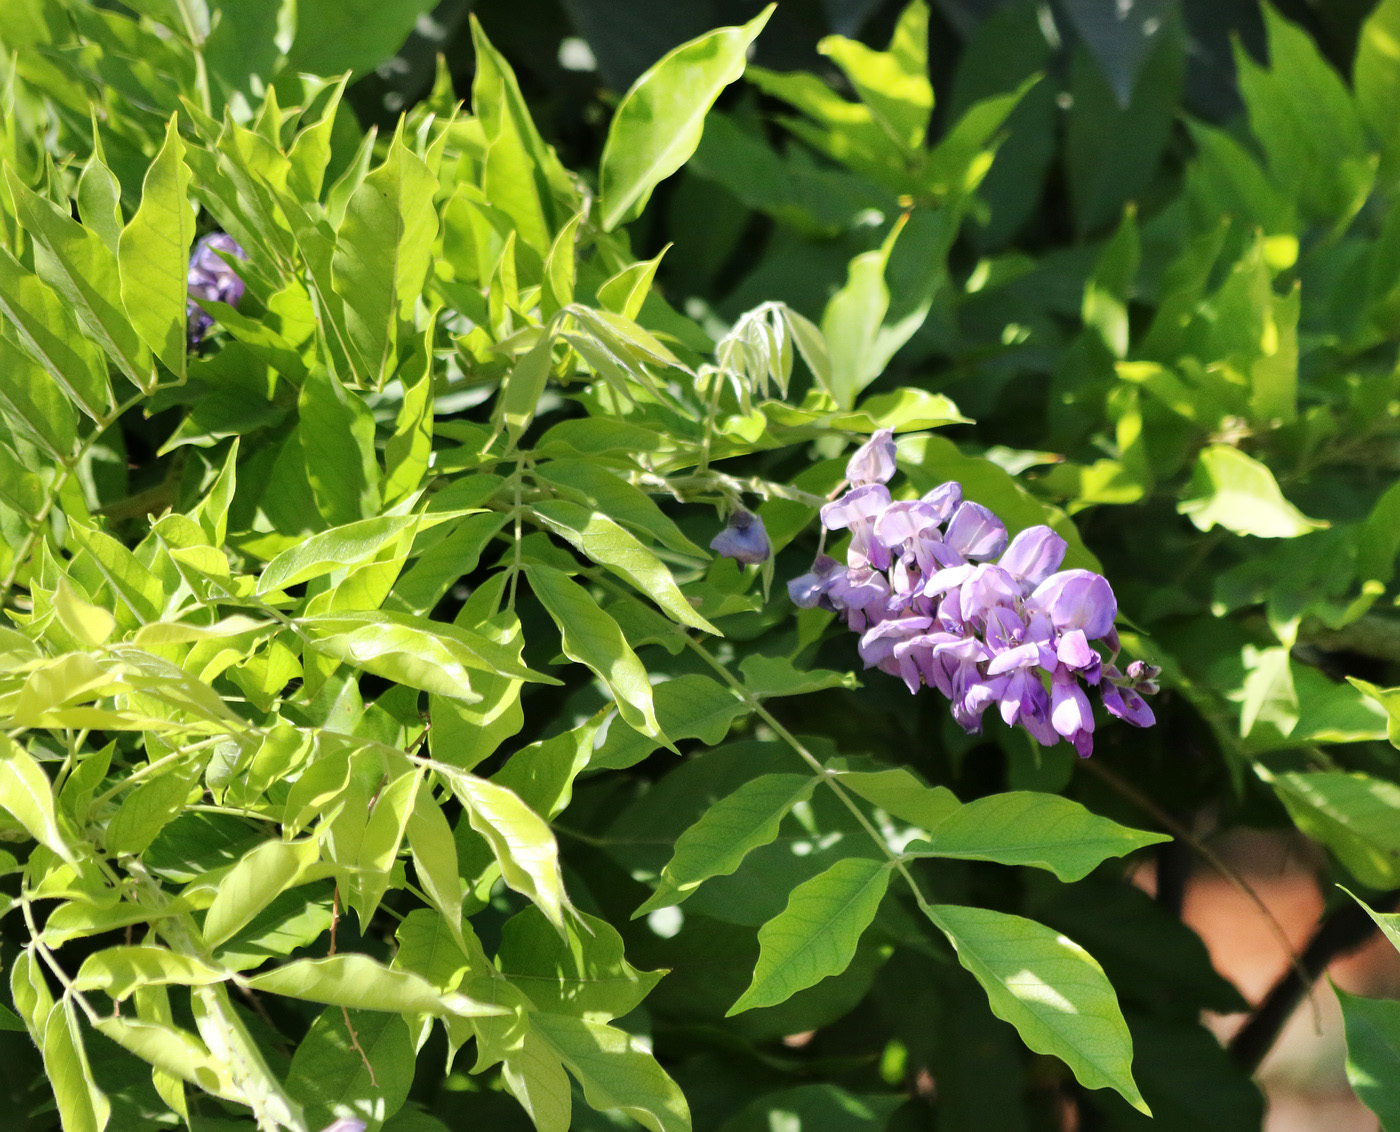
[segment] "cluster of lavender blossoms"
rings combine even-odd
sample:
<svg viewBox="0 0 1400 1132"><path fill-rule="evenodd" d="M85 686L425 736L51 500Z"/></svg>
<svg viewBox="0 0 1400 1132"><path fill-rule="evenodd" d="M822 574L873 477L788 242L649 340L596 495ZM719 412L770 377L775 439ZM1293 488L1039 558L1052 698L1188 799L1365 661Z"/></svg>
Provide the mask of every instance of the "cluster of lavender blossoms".
<svg viewBox="0 0 1400 1132"><path fill-rule="evenodd" d="M235 307L245 292L244 282L220 252L239 259L247 259L246 253L232 237L222 232L214 232L198 239L190 259L187 277L189 297L187 304L187 347L192 350L198 346L214 323L214 319L200 307L195 300L216 301Z"/></svg>
<svg viewBox="0 0 1400 1132"><path fill-rule="evenodd" d="M963 499L959 482L944 483L916 501L894 501L886 485L895 472L895 447L891 430L880 430L854 454L847 467L848 492L821 508L824 527L852 533L845 566L821 554L810 572L788 583L792 600L804 609L819 606L843 613L850 628L861 634L859 652L866 665L903 678L912 693L924 685L935 687L951 701L954 718L968 733L980 732L983 713L995 704L1007 725L1021 725L1044 746L1068 738L1082 757L1091 754L1094 718L1084 685L1097 687L1108 712L1142 728L1155 721L1143 695L1155 693L1160 669L1135 660L1123 673L1111 663L1119 651L1116 599L1106 578L1083 568L1058 571L1068 544L1048 526L1029 527L1009 542L1004 523L986 507ZM1107 663L1092 643L1101 640L1111 654Z"/></svg>

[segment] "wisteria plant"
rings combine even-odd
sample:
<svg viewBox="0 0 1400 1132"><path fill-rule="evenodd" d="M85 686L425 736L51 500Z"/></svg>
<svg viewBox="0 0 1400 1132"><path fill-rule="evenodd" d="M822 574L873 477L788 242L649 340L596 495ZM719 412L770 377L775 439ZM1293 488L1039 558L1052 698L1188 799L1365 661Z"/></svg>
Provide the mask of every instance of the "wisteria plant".
<svg viewBox="0 0 1400 1132"><path fill-rule="evenodd" d="M807 1130L1257 1129L1263 1112L1247 1048L1221 1049L1200 1015L1252 1009L1216 972L1166 882L1197 860L1244 884L1210 848L1208 822L1290 829L1313 839L1331 910L1400 938L1387 904L1400 888L1400 639L1391 610L1400 533L1398 64L1399 1L1364 22L1351 86L1296 26L1266 11L1269 63L1236 58L1245 116L1228 132L1181 106L1187 38L1174 2L1126 72L1066 10L1017 0L986 19L933 19L928 3L783 5L638 59L591 0L526 5L415 0L8 0L0 6L0 731L0 1087L6 1131L329 1132ZM1400 1027L1393 1003L1341 993L1357 1091L1396 1128ZM955 66L929 67L943 23L963 28ZM692 9L678 0L634 27L638 43ZM1267 1002L1251 1015L1256 1047L1283 1025Z"/></svg>

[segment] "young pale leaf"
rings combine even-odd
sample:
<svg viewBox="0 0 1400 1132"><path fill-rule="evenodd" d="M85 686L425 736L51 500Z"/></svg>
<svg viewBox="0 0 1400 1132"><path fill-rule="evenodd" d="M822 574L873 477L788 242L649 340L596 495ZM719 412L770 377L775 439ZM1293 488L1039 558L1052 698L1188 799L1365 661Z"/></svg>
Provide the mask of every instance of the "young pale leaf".
<svg viewBox="0 0 1400 1132"><path fill-rule="evenodd" d="M87 328L112 359L139 388L148 388L152 379L150 356L120 304L120 280L117 257L96 233L79 226L67 213L23 185L10 169L7 173L9 188L25 231L36 240L36 265L39 275L71 305Z"/></svg>
<svg viewBox="0 0 1400 1132"><path fill-rule="evenodd" d="M554 343L554 335L546 330L533 346L518 359L504 381L497 405L497 418L504 426L512 444L517 441L533 419L548 379L553 362L552 351Z"/></svg>
<svg viewBox="0 0 1400 1132"><path fill-rule="evenodd" d="M407 827L406 833L419 882L432 903L455 934L460 935L463 888L459 873L457 847L450 827L431 791L426 789L419 789Z"/></svg>
<svg viewBox="0 0 1400 1132"><path fill-rule="evenodd" d="M321 516L331 525L342 525L377 515L381 509L380 472L374 445L375 427L373 417L362 399L326 370L313 370L303 384L298 399L299 421L296 431L305 463L306 476Z"/></svg>
<svg viewBox="0 0 1400 1132"><path fill-rule="evenodd" d="M909 153L921 153L934 103L934 92L928 76L928 6L925 0L916 0L903 10L887 51L877 51L856 40L838 36L828 36L819 43L818 50L836 62L879 124L899 147Z"/></svg>
<svg viewBox="0 0 1400 1132"><path fill-rule="evenodd" d="M654 1132L689 1132L691 1126L689 1109L682 1091L657 1062L646 1044L624 1031L599 1022L553 1014L539 1013L530 1016L532 1028L549 1046L579 1082L589 1105L600 1111L620 1111Z"/></svg>
<svg viewBox="0 0 1400 1132"><path fill-rule="evenodd" d="M554 925L563 930L563 908L568 904L559 867L558 848L549 825L508 788L442 764L435 763L430 767L443 776L465 808L471 827L487 841L499 865L506 884L535 903Z"/></svg>
<svg viewBox="0 0 1400 1132"><path fill-rule="evenodd" d="M526 1029L518 1040L518 1047L504 1054L501 1072L503 1081L529 1116L537 1132L568 1132L572 1125L572 1090L560 1056L549 1042L531 1029Z"/></svg>
<svg viewBox="0 0 1400 1132"><path fill-rule="evenodd" d="M165 1024L113 1015L100 1019L95 1026L102 1034L161 1071L218 1096L227 1096L227 1079L221 1068L198 1038L184 1030Z"/></svg>
<svg viewBox="0 0 1400 1132"><path fill-rule="evenodd" d="M718 636L720 632L696 612L679 588L670 572L655 555L635 537L610 518L578 504L563 500L548 500L534 505L534 512L546 527L575 546L581 553L611 570L649 597L676 621Z"/></svg>
<svg viewBox="0 0 1400 1132"><path fill-rule="evenodd" d="M202 932L206 944L213 948L231 937L284 891L302 882L319 858L320 850L316 840L309 838L301 841L286 842L278 840L264 842L246 853L221 881L213 901L205 915Z"/></svg>
<svg viewBox="0 0 1400 1132"><path fill-rule="evenodd" d="M126 796L117 812L108 823L104 836L104 847L112 854L139 854L148 848L164 828L180 814L188 801L202 768L196 760L141 783Z"/></svg>
<svg viewBox="0 0 1400 1132"><path fill-rule="evenodd" d="M1400 1002L1372 999L1350 994L1334 986L1344 1019L1347 1050L1347 1078L1358 1098L1378 1116L1384 1129L1400 1128Z"/></svg>
<svg viewBox="0 0 1400 1132"><path fill-rule="evenodd" d="M372 917L389 886L394 864L397 858L421 788L421 776L415 769L400 775L381 788L373 805L359 848L359 853L349 898L359 915L362 931L367 931Z"/></svg>
<svg viewBox="0 0 1400 1132"><path fill-rule="evenodd" d="M809 774L765 774L744 783L738 790L718 800L677 839L673 856L663 870L655 893L632 914L634 919L659 908L681 903L707 878L733 873L751 850L772 842L777 836L783 818L795 804L808 798L817 780Z"/></svg>
<svg viewBox="0 0 1400 1132"><path fill-rule="evenodd" d="M389 543L422 521L417 515L381 515L314 534L275 556L263 571L258 584L258 594L265 594L304 582L342 568L370 560Z"/></svg>
<svg viewBox="0 0 1400 1132"><path fill-rule="evenodd" d="M394 433L385 446L385 476L382 488L385 505L391 505L419 490L427 474L431 456L434 418L433 405L432 344L436 322L435 313L424 335L428 362L423 373L416 382L405 381L404 395L396 420Z"/></svg>
<svg viewBox="0 0 1400 1132"><path fill-rule="evenodd" d="M555 684L559 681L531 670L519 660L519 654L482 635L460 627L382 612L331 614L297 621L311 648L380 676L426 691L476 702L481 698L471 688L470 669L506 675L519 679Z"/></svg>
<svg viewBox="0 0 1400 1132"><path fill-rule="evenodd" d="M41 1046L45 1072L54 1095L65 1132L103 1132L110 1116L110 1102L97 1086L83 1045L76 1008L71 998L65 997L59 1005L49 1011Z"/></svg>
<svg viewBox="0 0 1400 1132"><path fill-rule="evenodd" d="M0 735L0 807L6 811L36 840L70 864L76 865L77 861L58 823L51 783L41 767L29 754L6 736Z"/></svg>
<svg viewBox="0 0 1400 1132"><path fill-rule="evenodd" d="M228 972L195 958L153 945L113 946L90 955L83 963L72 983L77 990L103 990L114 1000L122 1000L141 987L166 984L193 986L219 982L228 976Z"/></svg>
<svg viewBox="0 0 1400 1132"><path fill-rule="evenodd" d="M623 719L633 728L664 743L667 739L656 718L651 687L646 670L626 640L616 622L600 608L586 589L573 581L563 572L542 564L530 564L526 568L531 587L561 631L562 649L569 659L585 665L598 675L614 698Z"/></svg>
<svg viewBox="0 0 1400 1132"><path fill-rule="evenodd" d="M1218 525L1237 534L1271 538L1294 538L1328 526L1327 522L1306 517L1284 497L1271 471L1262 463L1229 445L1213 444L1202 450L1190 486L1190 496L1178 504L1178 511L1186 515L1199 530L1208 531Z"/></svg>
<svg viewBox="0 0 1400 1132"><path fill-rule="evenodd" d="M722 90L743 75L747 50L771 16L775 5L771 5L744 26L718 29L671 51L641 76L624 97L611 124L600 162L601 227L607 232L640 214L656 184L677 171L694 152L702 136L704 118Z"/></svg>
<svg viewBox="0 0 1400 1132"><path fill-rule="evenodd" d="M462 994L441 994L423 978L410 972L387 967L362 954L345 954L319 959L295 960L248 979L249 987L258 991L354 1009L402 1013L478 1017L504 1013L502 1008L475 1001Z"/></svg>
<svg viewBox="0 0 1400 1132"><path fill-rule="evenodd" d="M1138 1111L1151 1115L1131 1075L1132 1041L1113 990L1097 961L1075 942L1037 922L988 909L938 904L924 909L931 920L949 938L963 966L973 974L986 992L992 1013L1015 1026L1025 1044L1034 1051L1060 1057L1086 1088L1113 1088Z"/></svg>
<svg viewBox="0 0 1400 1132"><path fill-rule="evenodd" d="M299 1107L287 1096L278 1080L271 1072L243 1022L233 1008L226 985L213 985L191 989L191 1007L199 1034L222 1072L227 1072L232 1097L249 1106L261 1126L272 1129L283 1128L299 1132L308 1132Z"/></svg>
<svg viewBox="0 0 1400 1132"><path fill-rule="evenodd" d="M763 925L759 932L760 953L751 985L727 1012L727 1017L757 1007L776 1005L825 978L843 972L853 959L859 938L872 921L889 884L890 864L863 857L846 857L792 891L786 910Z"/></svg>
<svg viewBox="0 0 1400 1132"><path fill-rule="evenodd" d="M409 320L423 288L437 234L438 220L433 201L438 182L427 165L395 136L387 158L353 193L337 235L332 271L335 289L345 303L347 328L360 360L361 377L380 387L390 371L399 322Z"/></svg>
<svg viewBox="0 0 1400 1132"><path fill-rule="evenodd" d="M74 404L90 417L100 420L112 408L112 392L106 364L101 354L79 331L73 312L52 288L27 270L6 250L0 248L0 312L30 356L40 364ZM11 372L8 381L24 381L20 374Z"/></svg>
<svg viewBox="0 0 1400 1132"><path fill-rule="evenodd" d="M194 215L189 202L190 172L184 161L184 145L180 137L177 117L170 118L164 142L145 176L140 206L122 232L118 248L121 299L135 331L165 365L183 380L186 368L186 306L188 298L188 263L194 236Z"/></svg>
<svg viewBox="0 0 1400 1132"><path fill-rule="evenodd" d="M1054 795L1027 791L1016 791L989 796L959 807L934 828L928 842L915 842L907 850L911 855L987 860L1010 865L1023 865L1048 869L1065 882L1079 881L1107 858L1125 855L1145 846L1170 841L1169 836L1132 829L1094 814L1074 801Z"/></svg>

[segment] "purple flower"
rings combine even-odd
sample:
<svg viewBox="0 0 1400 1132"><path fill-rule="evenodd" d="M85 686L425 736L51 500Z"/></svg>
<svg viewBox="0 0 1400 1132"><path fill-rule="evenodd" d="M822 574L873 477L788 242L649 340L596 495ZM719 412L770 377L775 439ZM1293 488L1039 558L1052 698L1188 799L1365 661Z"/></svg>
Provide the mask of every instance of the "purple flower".
<svg viewBox="0 0 1400 1132"><path fill-rule="evenodd" d="M213 318L204 311L195 300L220 302L235 307L245 292L244 282L220 252L232 257L247 260L247 255L233 238L222 232L214 232L199 238L191 256L187 277L189 297L187 304L187 344L190 349L196 348L213 324Z"/></svg>
<svg viewBox="0 0 1400 1132"><path fill-rule="evenodd" d="M1022 530L1008 546L1006 526L984 505L964 500L961 484L946 482L915 501L894 500L885 484L895 471L893 438L883 429L853 455L846 472L850 490L821 508L824 527L851 533L845 564L820 555L810 571L788 583L793 602L804 608L819 606L844 614L848 627L861 634L859 652L865 664L902 678L912 693L928 685L949 698L954 719L970 733L980 731L984 712L995 704L1005 724L1022 727L1046 747L1067 739L1083 757L1091 752L1095 722L1086 688L1097 688L1107 712L1136 726L1150 726L1155 718L1143 697L1157 692L1160 669L1133 660L1122 673L1113 663L1120 647L1114 625L1118 603L1105 578L1085 569L1059 570L1068 548L1065 540L1045 525Z"/></svg>
<svg viewBox="0 0 1400 1132"><path fill-rule="evenodd" d="M320 1132L364 1132L367 1126L366 1122L358 1119L342 1117L324 1128Z"/></svg>
<svg viewBox="0 0 1400 1132"><path fill-rule="evenodd" d="M747 564L757 564L766 561L773 551L761 519L747 510L738 509L729 517L728 525L710 542L710 548L722 556Z"/></svg>

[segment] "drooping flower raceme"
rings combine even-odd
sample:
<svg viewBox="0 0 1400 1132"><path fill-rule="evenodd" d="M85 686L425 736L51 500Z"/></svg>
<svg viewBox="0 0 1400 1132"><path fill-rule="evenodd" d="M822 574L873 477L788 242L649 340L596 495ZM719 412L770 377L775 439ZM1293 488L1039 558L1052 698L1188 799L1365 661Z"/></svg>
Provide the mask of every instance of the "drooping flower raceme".
<svg viewBox="0 0 1400 1132"><path fill-rule="evenodd" d="M231 265L218 253L222 252L237 259L248 259L242 247L230 236L220 231L202 236L197 242L191 256L187 277L189 297L187 304L187 346L194 349L213 325L214 319L200 307L195 300L214 301L236 306L244 294L245 284Z"/></svg>
<svg viewBox="0 0 1400 1132"><path fill-rule="evenodd" d="M1159 669L1134 660L1123 673L1112 664L1119 650L1116 599L1106 578L1085 569L1059 570L1068 544L1047 525L1028 528L1009 541L1003 522L985 506L963 499L960 483L944 483L918 500L895 501L885 485L895 472L895 448L891 430L880 430L854 454L847 467L848 491L821 509L825 528L851 532L845 565L821 554L810 572L788 582L790 596L799 607L825 607L843 614L850 628L860 633L859 652L866 665L903 678L912 693L930 685L950 699L955 720L970 733L980 732L984 713L995 705L1007 725L1020 725L1046 747L1068 738L1082 757L1091 754L1094 719L1085 687L1096 687L1108 712L1137 726L1150 726L1155 719L1143 696L1156 692ZM1101 642L1110 654L1106 659L1091 642Z"/></svg>

